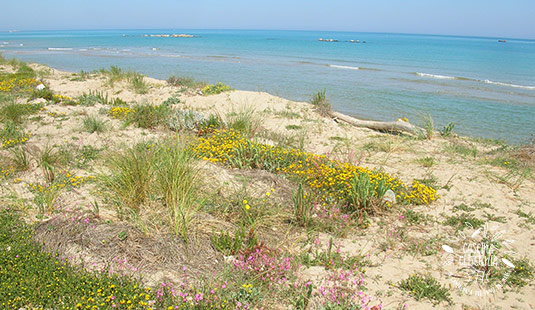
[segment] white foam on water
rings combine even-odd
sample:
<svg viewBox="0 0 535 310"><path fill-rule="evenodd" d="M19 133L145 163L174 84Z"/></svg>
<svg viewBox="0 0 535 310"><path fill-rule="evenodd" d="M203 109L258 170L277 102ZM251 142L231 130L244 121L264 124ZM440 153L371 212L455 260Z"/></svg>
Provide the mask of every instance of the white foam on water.
<svg viewBox="0 0 535 310"><path fill-rule="evenodd" d="M417 72L415 73L419 76L431 78L442 79L451 79L453 80L458 78L450 76L443 75L439 75L424 73Z"/></svg>
<svg viewBox="0 0 535 310"><path fill-rule="evenodd" d="M535 90L535 86L529 86L513 84L509 83L497 82L489 80L483 80L482 82L487 84L491 84L496 85L509 87L518 88L524 89Z"/></svg>
<svg viewBox="0 0 535 310"><path fill-rule="evenodd" d="M360 68L358 67L345 66L335 65L330 65L330 64L327 66L334 68L345 69L356 70L360 70Z"/></svg>
<svg viewBox="0 0 535 310"><path fill-rule="evenodd" d="M71 51L74 49L70 48L59 48L49 47L48 50L53 51Z"/></svg>

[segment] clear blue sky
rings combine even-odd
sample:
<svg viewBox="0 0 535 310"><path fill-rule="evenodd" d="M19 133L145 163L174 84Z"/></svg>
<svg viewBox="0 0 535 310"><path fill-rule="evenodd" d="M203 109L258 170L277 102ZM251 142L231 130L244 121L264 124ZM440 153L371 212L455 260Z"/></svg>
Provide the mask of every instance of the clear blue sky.
<svg viewBox="0 0 535 310"><path fill-rule="evenodd" d="M46 30L69 29L155 29L160 28L193 29L275 29L298 30L330 30L376 32L420 33L528 38L535 39L535 0L332 0L273 0L269 1L239 0L218 1L214 0L181 1L163 0L133 0L129 1L97 0L4 0L1 6L0 17L0 30Z"/></svg>

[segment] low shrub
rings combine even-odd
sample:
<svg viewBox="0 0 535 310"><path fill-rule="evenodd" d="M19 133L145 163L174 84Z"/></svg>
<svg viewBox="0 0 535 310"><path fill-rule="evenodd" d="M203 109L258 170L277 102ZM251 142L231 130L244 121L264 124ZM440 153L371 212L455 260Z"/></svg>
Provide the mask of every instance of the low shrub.
<svg viewBox="0 0 535 310"><path fill-rule="evenodd" d="M233 90L231 87L220 82L216 83L218 84L211 84L204 87L203 87L201 91L203 95L207 96L210 95L220 94L220 93L229 91Z"/></svg>

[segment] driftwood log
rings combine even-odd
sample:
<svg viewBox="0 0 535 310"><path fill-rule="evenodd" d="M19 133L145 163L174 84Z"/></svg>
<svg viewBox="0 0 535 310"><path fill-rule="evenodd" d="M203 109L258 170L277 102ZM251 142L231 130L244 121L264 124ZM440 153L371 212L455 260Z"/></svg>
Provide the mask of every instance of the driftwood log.
<svg viewBox="0 0 535 310"><path fill-rule="evenodd" d="M342 121L356 127L362 127L371 129L375 130L391 132L403 132L416 135L420 133L422 129L407 122L399 119L393 122L387 122L375 121L363 120L359 119L337 112L332 111L328 114L336 121Z"/></svg>

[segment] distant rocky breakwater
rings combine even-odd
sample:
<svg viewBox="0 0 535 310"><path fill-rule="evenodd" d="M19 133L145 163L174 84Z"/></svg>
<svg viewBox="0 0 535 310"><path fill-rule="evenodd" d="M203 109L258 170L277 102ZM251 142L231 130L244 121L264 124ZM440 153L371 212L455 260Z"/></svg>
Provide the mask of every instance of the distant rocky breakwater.
<svg viewBox="0 0 535 310"><path fill-rule="evenodd" d="M150 37L156 37L175 38L193 38L197 37L197 36L189 34L146 34L142 35L137 35L135 36ZM122 34L123 37L128 37L129 35Z"/></svg>

